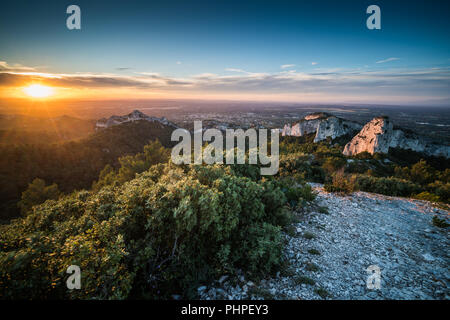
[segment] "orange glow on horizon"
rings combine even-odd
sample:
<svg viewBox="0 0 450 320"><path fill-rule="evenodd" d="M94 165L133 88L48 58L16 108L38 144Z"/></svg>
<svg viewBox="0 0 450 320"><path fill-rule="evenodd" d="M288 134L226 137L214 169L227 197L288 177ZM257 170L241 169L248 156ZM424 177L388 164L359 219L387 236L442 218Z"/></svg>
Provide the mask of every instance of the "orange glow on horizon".
<svg viewBox="0 0 450 320"><path fill-rule="evenodd" d="M53 88L46 86L38 84L33 84L23 88L23 92L30 97L37 98L46 98L53 95L54 93Z"/></svg>

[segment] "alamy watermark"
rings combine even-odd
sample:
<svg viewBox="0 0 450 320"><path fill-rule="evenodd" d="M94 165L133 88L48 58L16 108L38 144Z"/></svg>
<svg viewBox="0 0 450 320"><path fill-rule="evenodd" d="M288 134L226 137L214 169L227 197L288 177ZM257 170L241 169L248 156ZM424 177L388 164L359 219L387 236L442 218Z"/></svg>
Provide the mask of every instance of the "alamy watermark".
<svg viewBox="0 0 450 320"><path fill-rule="evenodd" d="M194 146L192 155L191 133L185 129L177 129L172 132L171 140L180 142L172 148L171 157L172 162L176 164L224 164L245 164L248 157L248 164L254 164L269 165L260 169L261 175L274 175L278 172L279 166L279 129L270 129L270 156L268 153L268 129L257 129L250 128L245 131L242 129L225 129L225 150L224 147L224 139L222 131L215 129L211 129L203 130L202 121L194 121ZM208 142L207 146L203 148L203 142ZM237 141L237 148L235 148L235 141Z"/></svg>
<svg viewBox="0 0 450 320"><path fill-rule="evenodd" d="M381 289L381 270L379 266L375 265L370 265L366 270L369 275L368 276L366 281L366 285L368 289L373 290L373 289L377 290Z"/></svg>
<svg viewBox="0 0 450 320"><path fill-rule="evenodd" d="M69 5L66 10L66 13L71 15L66 19L66 25L69 30L81 30L81 8L77 5ZM377 29L377 30L381 29L381 8L377 5L371 5L367 7L366 12L367 14L371 14L366 21L366 25L369 30Z"/></svg>
<svg viewBox="0 0 450 320"><path fill-rule="evenodd" d="M77 5L71 5L67 7L66 12L66 13L71 15L66 19L66 25L69 30L71 30L75 29L80 30L81 28L81 10L79 6Z"/></svg>
<svg viewBox="0 0 450 320"><path fill-rule="evenodd" d="M372 14L367 18L366 25L369 30L377 29L381 29L381 11L379 6L375 5L371 5L367 8L366 13L368 14Z"/></svg>
<svg viewBox="0 0 450 320"><path fill-rule="evenodd" d="M79 266L75 265L71 265L67 268L66 273L71 274L68 278L66 282L66 285L69 290L77 289L81 289L81 270Z"/></svg>

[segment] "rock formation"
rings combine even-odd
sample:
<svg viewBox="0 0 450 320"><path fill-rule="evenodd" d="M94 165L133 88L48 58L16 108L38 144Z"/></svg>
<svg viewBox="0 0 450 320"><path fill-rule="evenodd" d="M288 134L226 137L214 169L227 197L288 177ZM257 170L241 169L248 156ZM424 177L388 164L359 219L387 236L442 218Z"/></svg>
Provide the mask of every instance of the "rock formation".
<svg viewBox="0 0 450 320"><path fill-rule="evenodd" d="M361 129L361 125L355 122L346 120L321 112L319 113L315 113L308 115L292 126L289 124L285 125L282 131L282 136L301 136L308 134L315 133L314 143L325 140L329 137L333 139L352 132Z"/></svg>
<svg viewBox="0 0 450 320"><path fill-rule="evenodd" d="M345 145L343 154L349 156L363 152L367 152L371 154L378 153L388 153L389 148L398 148L411 150L424 153L428 155L450 157L450 147L448 146L427 143L424 139L417 135L398 129L394 130L393 123L386 117L376 117L364 126L360 132L348 143Z"/></svg>
<svg viewBox="0 0 450 320"><path fill-rule="evenodd" d="M101 129L120 124L127 122L139 121L143 120L144 121L155 122L160 123L167 126L171 126L175 128L178 126L169 121L164 117L160 118L156 117L152 117L145 114L138 110L134 110L134 111L127 115L123 116L116 116L114 115L108 118L102 118L96 122L96 129Z"/></svg>

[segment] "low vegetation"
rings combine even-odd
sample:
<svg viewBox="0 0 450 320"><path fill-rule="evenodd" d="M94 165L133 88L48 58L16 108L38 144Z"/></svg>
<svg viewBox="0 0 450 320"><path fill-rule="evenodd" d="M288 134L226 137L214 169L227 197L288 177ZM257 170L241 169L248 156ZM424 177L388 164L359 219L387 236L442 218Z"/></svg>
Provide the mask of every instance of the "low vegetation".
<svg viewBox="0 0 450 320"><path fill-rule="evenodd" d="M352 157L347 157L342 154L343 147L345 140L336 143L328 141L317 143L312 143L313 136L305 136L301 137L284 137L280 144L280 176L288 176L299 177L307 181L323 183L326 191L346 194L359 190L395 196L413 197L419 199L448 204L450 203L450 170L447 159L443 158L431 157L412 151L393 149L387 155L362 153Z"/></svg>
<svg viewBox="0 0 450 320"><path fill-rule="evenodd" d="M320 297L324 299L328 297L330 297L330 295L326 289L322 288L319 288L314 291L320 296Z"/></svg>
<svg viewBox="0 0 450 320"><path fill-rule="evenodd" d="M437 227L442 228L446 228L450 226L445 220L438 217L439 216L434 216L432 219L432 224Z"/></svg>
<svg viewBox="0 0 450 320"><path fill-rule="evenodd" d="M35 180L22 195L23 217L1 226L0 245L0 295L9 298L79 298L83 299L168 298L174 293L187 297L195 297L197 287L223 274L233 274L238 268L254 276L272 274L283 266L282 254L283 246L282 230L292 222L292 209L315 199L311 188L298 179L294 181L289 178L262 178L253 174L260 169L252 165L230 166L176 166L167 161L168 150L155 141L144 148L144 152L118 159L120 166L116 169L110 166L105 167L89 191L77 191L62 196L55 185L47 185L41 180ZM79 265L82 271L83 285L81 290L68 291L65 282L67 278L66 270L69 265Z"/></svg>
<svg viewBox="0 0 450 320"><path fill-rule="evenodd" d="M195 297L197 287L225 274L232 274L239 269L255 278L267 276L283 270L283 232L292 233L293 212L300 215L316 197L306 181L323 183L328 191L346 193L361 190L396 196L409 196L440 203L450 203L450 170L443 159L417 159L394 151L388 156L362 154L352 158L342 156L342 144L330 142L312 143L311 137L281 139L280 173L273 177L260 177L258 165L222 165L176 166L169 162L168 132L151 133L165 137L163 142L126 139L114 127L87 139L54 146L2 146L3 155L0 174L4 182L0 194L4 209L2 219L18 217L0 226L0 296L8 298L41 298L119 299L134 298L166 299L175 293L187 298ZM82 289L70 291L66 289L67 269L71 265L81 266L83 282ZM314 285L314 281L306 277L297 277L295 282ZM312 272L321 270L315 263L307 263L306 270ZM432 224L444 228L448 225L436 216ZM306 232L298 235L313 240L314 234ZM323 288L316 291L322 297L329 296ZM317 211L326 214L328 209L320 206ZM308 254L320 254L319 250L309 249Z"/></svg>
<svg viewBox="0 0 450 320"><path fill-rule="evenodd" d="M132 123L127 123L102 130L82 139L55 143L26 144L18 142L14 144L0 145L0 178L2 182L0 186L0 220L5 222L20 215L20 209L17 205L22 193L35 178L43 179L49 185L57 184L59 190L65 193L69 193L75 190L88 189L98 177L100 172L107 164L116 169L121 166L120 158L142 152L144 146L157 137L163 146L167 147L171 146L170 136L172 131L172 127L163 127L144 121Z"/></svg>
<svg viewBox="0 0 450 320"><path fill-rule="evenodd" d="M315 285L315 281L312 279L306 276L298 276L294 277L294 282L298 285L306 284L307 285Z"/></svg>

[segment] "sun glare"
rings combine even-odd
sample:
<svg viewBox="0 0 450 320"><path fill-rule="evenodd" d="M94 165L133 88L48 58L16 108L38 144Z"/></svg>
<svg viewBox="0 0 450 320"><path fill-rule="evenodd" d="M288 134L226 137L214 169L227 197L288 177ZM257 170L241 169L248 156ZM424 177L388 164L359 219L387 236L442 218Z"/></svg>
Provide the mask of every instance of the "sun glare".
<svg viewBox="0 0 450 320"><path fill-rule="evenodd" d="M24 88L24 91L28 96L36 98L43 98L51 96L53 93L53 89L50 87L37 84L35 84Z"/></svg>

